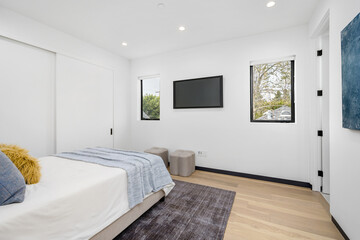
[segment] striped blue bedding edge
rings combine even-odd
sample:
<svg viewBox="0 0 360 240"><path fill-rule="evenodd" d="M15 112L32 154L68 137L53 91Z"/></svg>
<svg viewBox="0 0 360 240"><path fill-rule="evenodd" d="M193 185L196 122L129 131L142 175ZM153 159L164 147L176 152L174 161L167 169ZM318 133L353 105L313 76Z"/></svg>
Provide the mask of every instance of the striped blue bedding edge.
<svg viewBox="0 0 360 240"><path fill-rule="evenodd" d="M173 182L171 177L165 166L165 165L161 157L151 154L132 151L127 151L115 149L98 147L94 148L87 148L82 150L70 152L62 152L53 156L74 160L97 164L110 167L114 167L124 169L127 174L127 184L129 207L132 208L143 201L146 195L152 192L156 192Z"/></svg>

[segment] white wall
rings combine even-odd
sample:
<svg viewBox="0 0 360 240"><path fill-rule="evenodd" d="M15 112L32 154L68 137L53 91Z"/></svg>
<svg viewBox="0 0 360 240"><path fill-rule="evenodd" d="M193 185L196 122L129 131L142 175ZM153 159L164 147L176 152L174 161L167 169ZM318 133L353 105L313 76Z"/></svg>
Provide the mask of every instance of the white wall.
<svg viewBox="0 0 360 240"><path fill-rule="evenodd" d="M275 177L310 182L309 171L310 148L309 137L310 129L308 108L310 104L309 94L315 90L315 86L312 80L313 69L310 55L313 42L309 40L307 26L301 26L295 28L208 45L132 61L131 68L131 116L132 148L142 150L154 146L165 147L172 151L179 149L200 150L207 151L207 158L196 158L196 165L206 167ZM250 80L249 65L250 61L284 57L296 54L296 124L262 123L250 123ZM177 80L209 76L224 75L224 109L196 109L176 110L172 109L172 81ZM140 102L139 83L138 76L160 74L160 96L161 100L160 121L139 121Z"/></svg>
<svg viewBox="0 0 360 240"><path fill-rule="evenodd" d="M59 31L33 20L1 7L0 8L0 35L12 39L54 52L58 53L78 59L87 62L108 68L111 68L114 72L114 137L115 147L122 148L129 148L129 106L128 102L130 97L128 93L129 85L129 60L111 53Z"/></svg>
<svg viewBox="0 0 360 240"><path fill-rule="evenodd" d="M360 199L359 185L360 181L360 176L359 172L360 168L360 131L351 130L342 128L342 101L341 58L341 48L340 33L345 26L360 12L360 1L356 0L330 0L321 2L310 23L310 36L315 31L321 19L328 9L330 9L330 107L330 174L331 184L330 188L331 196L331 213L351 239L360 239L360 209L359 205Z"/></svg>

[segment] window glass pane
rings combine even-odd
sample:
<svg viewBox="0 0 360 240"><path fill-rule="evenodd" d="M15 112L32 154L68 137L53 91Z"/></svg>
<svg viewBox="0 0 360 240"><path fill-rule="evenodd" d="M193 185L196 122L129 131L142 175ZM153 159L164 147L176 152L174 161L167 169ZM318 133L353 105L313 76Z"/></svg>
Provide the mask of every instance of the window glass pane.
<svg viewBox="0 0 360 240"><path fill-rule="evenodd" d="M141 80L142 82L142 94L141 119L146 120L159 120L160 118L160 79L158 78L150 78Z"/></svg>
<svg viewBox="0 0 360 240"><path fill-rule="evenodd" d="M259 121L286 121L293 122L294 118L292 109L293 105L292 93L293 91L292 80L293 72L292 61L282 61L280 62L254 65L252 68L252 104L253 102L252 120Z"/></svg>

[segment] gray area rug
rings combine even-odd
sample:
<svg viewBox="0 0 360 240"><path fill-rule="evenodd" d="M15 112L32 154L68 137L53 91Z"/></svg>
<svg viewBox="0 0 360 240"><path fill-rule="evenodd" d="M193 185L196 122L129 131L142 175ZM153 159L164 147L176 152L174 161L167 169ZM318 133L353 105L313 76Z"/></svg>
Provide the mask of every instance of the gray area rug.
<svg viewBox="0 0 360 240"><path fill-rule="evenodd" d="M114 239L117 240L172 240L182 239L186 240L195 239L223 239L225 230L235 196L235 192L215 188L211 187L174 180L176 184L174 188L166 198L165 202L160 202L155 205Z"/></svg>

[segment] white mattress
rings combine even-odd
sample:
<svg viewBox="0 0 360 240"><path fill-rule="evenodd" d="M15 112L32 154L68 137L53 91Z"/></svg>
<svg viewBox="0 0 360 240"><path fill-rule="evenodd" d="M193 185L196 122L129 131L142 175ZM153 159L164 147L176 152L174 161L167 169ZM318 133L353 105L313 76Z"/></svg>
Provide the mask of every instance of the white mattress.
<svg viewBox="0 0 360 240"><path fill-rule="evenodd" d="M39 240L44 239L67 239L88 239L117 219L129 210L127 190L127 176L125 171L121 169L108 167L77 161L54 157L46 157L39 159L42 169L42 177L39 183L34 185L27 185L25 199L23 203L12 204L0 207L0 239L12 240L33 239ZM171 190L173 186L168 186L165 190L166 194Z"/></svg>

